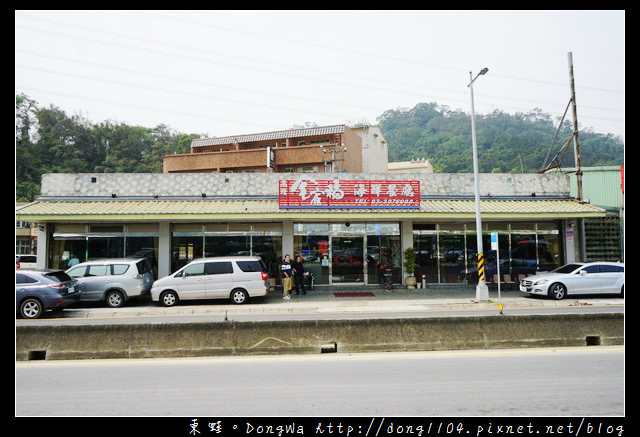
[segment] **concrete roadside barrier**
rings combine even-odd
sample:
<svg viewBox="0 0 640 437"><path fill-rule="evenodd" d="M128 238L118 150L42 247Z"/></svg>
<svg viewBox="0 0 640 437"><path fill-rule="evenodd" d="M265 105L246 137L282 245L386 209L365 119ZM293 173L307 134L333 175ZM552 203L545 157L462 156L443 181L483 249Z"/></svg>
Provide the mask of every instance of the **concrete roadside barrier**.
<svg viewBox="0 0 640 437"><path fill-rule="evenodd" d="M344 353L398 351L413 351L603 345L624 345L624 315L620 313L574 314L510 316L498 315L492 316L374 319L357 320L253 321L247 322L227 321L163 324L131 324L40 326L16 326L16 361L49 360L182 357L273 354L303 354L333 352Z"/></svg>

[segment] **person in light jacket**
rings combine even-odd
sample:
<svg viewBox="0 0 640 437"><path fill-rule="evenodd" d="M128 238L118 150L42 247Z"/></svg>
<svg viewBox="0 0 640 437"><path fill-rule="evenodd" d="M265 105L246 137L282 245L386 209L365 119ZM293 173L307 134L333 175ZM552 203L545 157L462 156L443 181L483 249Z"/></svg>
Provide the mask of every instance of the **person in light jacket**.
<svg viewBox="0 0 640 437"><path fill-rule="evenodd" d="M290 255L286 254L282 263L281 268L282 273L283 293L283 299L287 300L291 299L289 293L291 289L292 283L293 269L290 260Z"/></svg>

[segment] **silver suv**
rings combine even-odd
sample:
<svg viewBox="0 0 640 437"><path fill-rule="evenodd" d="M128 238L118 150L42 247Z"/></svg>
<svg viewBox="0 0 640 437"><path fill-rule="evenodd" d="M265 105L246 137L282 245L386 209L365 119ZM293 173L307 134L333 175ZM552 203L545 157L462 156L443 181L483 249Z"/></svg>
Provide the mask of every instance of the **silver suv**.
<svg viewBox="0 0 640 437"><path fill-rule="evenodd" d="M108 259L89 261L78 264L66 270L67 275L78 280L82 286L81 301L103 301L110 307L120 307L129 299L149 294L153 280L152 269L147 259L143 258L130 259L124 258L122 259Z"/></svg>

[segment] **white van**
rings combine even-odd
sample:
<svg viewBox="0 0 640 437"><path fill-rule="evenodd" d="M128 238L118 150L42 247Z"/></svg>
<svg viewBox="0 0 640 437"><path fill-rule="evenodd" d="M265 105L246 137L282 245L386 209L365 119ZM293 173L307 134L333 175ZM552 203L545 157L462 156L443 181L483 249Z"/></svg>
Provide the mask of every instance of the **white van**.
<svg viewBox="0 0 640 437"><path fill-rule="evenodd" d="M16 269L37 269L37 256L35 255L20 254L16 254Z"/></svg>
<svg viewBox="0 0 640 437"><path fill-rule="evenodd" d="M183 300L194 300L227 298L236 304L246 303L250 297L265 296L268 290L266 265L259 256L228 256L196 259L174 273L168 276L155 281L151 287L151 300L157 302L164 306L172 306Z"/></svg>

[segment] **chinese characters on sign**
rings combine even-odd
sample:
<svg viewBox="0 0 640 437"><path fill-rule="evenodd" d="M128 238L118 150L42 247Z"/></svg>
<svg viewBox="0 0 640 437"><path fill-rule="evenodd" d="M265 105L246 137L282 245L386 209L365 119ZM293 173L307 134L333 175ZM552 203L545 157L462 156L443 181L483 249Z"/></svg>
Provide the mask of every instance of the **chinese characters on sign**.
<svg viewBox="0 0 640 437"><path fill-rule="evenodd" d="M280 180L279 185L279 208L420 208L420 181L362 180L341 180L337 179L325 180L317 180L304 176L296 180Z"/></svg>

